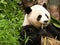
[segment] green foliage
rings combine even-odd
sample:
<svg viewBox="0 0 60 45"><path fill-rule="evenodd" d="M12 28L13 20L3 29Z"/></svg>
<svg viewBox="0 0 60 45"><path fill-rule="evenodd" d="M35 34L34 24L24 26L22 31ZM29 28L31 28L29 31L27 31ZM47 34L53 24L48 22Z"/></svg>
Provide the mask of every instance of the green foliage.
<svg viewBox="0 0 60 45"><path fill-rule="evenodd" d="M55 27L60 28L60 21L57 20L53 17L52 16L51 21L52 23Z"/></svg>
<svg viewBox="0 0 60 45"><path fill-rule="evenodd" d="M25 31L24 40L21 40L25 43L23 44L26 45L27 41L28 43L29 37L29 35L28 37Z"/></svg>
<svg viewBox="0 0 60 45"><path fill-rule="evenodd" d="M20 36L19 35L20 32L19 32L21 25L23 21L23 14L18 5L16 4L21 0L0 0L0 45L20 45L20 42L18 40Z"/></svg>
<svg viewBox="0 0 60 45"><path fill-rule="evenodd" d="M21 45L19 41L17 40L20 39L20 35L19 37L20 33L19 31L20 31L21 24L22 26L23 18L23 12L21 10L20 6L17 5L18 2L20 2L20 0L0 0L0 45ZM28 42L29 39L30 38L25 35L25 40L24 38L25 44ZM60 25L60 21L59 23L55 23L59 25ZM51 22L54 22L54 18L53 21ZM59 27L60 29L60 26Z"/></svg>

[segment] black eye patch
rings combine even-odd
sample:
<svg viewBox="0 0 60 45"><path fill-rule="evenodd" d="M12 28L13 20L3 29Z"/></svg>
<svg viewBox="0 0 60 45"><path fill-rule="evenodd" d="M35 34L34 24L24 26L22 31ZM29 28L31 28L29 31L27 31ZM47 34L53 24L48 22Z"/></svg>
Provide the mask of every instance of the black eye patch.
<svg viewBox="0 0 60 45"><path fill-rule="evenodd" d="M48 18L49 18L47 15L47 14L44 15Z"/></svg>
<svg viewBox="0 0 60 45"><path fill-rule="evenodd" d="M40 20L42 16L40 14L37 18L37 22L38 21Z"/></svg>

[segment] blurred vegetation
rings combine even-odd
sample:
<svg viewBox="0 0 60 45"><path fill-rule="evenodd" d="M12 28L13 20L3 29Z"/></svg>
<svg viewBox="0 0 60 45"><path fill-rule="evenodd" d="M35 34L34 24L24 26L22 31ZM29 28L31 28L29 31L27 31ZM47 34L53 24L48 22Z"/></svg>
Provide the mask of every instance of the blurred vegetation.
<svg viewBox="0 0 60 45"><path fill-rule="evenodd" d="M19 39L19 33L21 32L19 32L21 25L23 21L23 14L20 8L17 4L20 0L0 0L0 45L19 45L21 43L17 40Z"/></svg>
<svg viewBox="0 0 60 45"><path fill-rule="evenodd" d="M51 18L51 23L56 27L60 29L60 21L56 20L52 15Z"/></svg>
<svg viewBox="0 0 60 45"><path fill-rule="evenodd" d="M20 42L17 40L21 37L19 36L20 32L19 31L23 21L23 13L20 7L20 6L17 5L18 2L20 2L20 0L0 0L0 45L20 45ZM28 38L25 40L27 43ZM59 22L59 24L60 24L60 23Z"/></svg>

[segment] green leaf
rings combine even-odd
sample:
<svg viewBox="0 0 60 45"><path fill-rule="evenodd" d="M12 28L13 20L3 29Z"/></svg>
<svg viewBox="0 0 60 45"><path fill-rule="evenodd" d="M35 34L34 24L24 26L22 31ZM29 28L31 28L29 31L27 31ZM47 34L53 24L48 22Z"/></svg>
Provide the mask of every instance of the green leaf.
<svg viewBox="0 0 60 45"><path fill-rule="evenodd" d="M28 43L29 38L28 36L25 41L25 45L26 45L27 41Z"/></svg>
<svg viewBox="0 0 60 45"><path fill-rule="evenodd" d="M55 23L53 23L53 25L59 28L60 28L60 25Z"/></svg>
<svg viewBox="0 0 60 45"><path fill-rule="evenodd" d="M57 20L53 17L52 16L51 21L52 23L55 27L60 28L60 21Z"/></svg>

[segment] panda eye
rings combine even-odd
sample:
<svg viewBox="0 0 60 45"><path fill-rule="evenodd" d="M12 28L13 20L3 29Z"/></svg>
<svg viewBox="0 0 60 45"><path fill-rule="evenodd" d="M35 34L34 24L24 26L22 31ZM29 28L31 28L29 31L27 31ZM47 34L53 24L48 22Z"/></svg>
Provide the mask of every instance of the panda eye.
<svg viewBox="0 0 60 45"><path fill-rule="evenodd" d="M38 22L40 20L42 16L40 14L37 18Z"/></svg>
<svg viewBox="0 0 60 45"><path fill-rule="evenodd" d="M47 15L47 14L44 15L48 18L49 18Z"/></svg>

